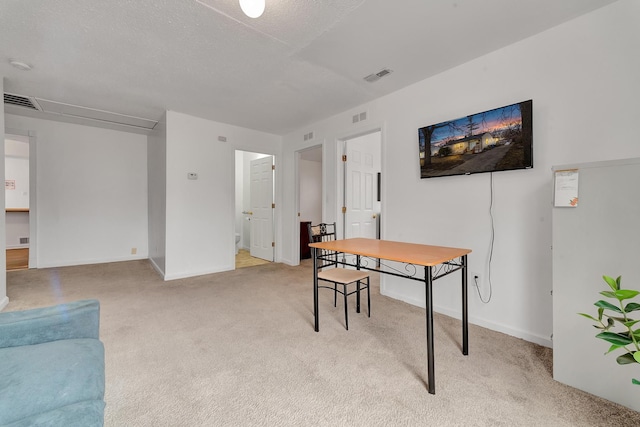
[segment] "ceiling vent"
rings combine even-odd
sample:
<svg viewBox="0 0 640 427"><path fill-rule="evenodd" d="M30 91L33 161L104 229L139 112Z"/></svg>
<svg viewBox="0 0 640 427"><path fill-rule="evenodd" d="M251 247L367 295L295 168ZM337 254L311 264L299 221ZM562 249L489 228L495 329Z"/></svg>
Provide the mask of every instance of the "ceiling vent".
<svg viewBox="0 0 640 427"><path fill-rule="evenodd" d="M12 105L39 111L43 111L42 110L34 98L27 97L19 95L14 94L4 93L4 104Z"/></svg>
<svg viewBox="0 0 640 427"><path fill-rule="evenodd" d="M23 96L14 94L4 93L4 104L11 106L15 106L51 114L56 114L62 116L112 125L123 126L130 128L136 128L144 130L152 130L157 123L157 121L101 110L37 98Z"/></svg>
<svg viewBox="0 0 640 427"><path fill-rule="evenodd" d="M372 74L371 74L363 78L366 80L366 81L372 83L389 74L393 71L389 69L384 69L376 73Z"/></svg>

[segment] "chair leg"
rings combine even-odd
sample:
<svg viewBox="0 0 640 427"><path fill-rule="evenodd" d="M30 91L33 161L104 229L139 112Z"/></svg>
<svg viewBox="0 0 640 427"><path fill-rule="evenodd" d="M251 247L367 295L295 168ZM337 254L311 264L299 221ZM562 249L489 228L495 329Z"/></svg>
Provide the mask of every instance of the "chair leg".
<svg viewBox="0 0 640 427"><path fill-rule="evenodd" d="M337 305L337 283L334 282L334 307L338 306Z"/></svg>
<svg viewBox="0 0 640 427"><path fill-rule="evenodd" d="M359 279L357 282L357 287L356 308L357 308L356 312L359 313L360 313L360 297L361 283Z"/></svg>
<svg viewBox="0 0 640 427"><path fill-rule="evenodd" d="M343 284L344 297L344 301L345 319L345 325L347 331L348 329L348 316L347 297L347 285L345 284Z"/></svg>

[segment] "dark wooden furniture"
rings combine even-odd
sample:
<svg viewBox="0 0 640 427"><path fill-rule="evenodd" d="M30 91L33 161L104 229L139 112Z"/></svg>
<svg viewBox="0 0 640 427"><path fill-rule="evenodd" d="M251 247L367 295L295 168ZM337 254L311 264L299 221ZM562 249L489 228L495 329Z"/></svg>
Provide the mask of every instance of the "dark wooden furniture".
<svg viewBox="0 0 640 427"><path fill-rule="evenodd" d="M309 243L308 225L312 223L309 221L300 221L300 260L307 259L311 258L311 253L310 249L308 245Z"/></svg>

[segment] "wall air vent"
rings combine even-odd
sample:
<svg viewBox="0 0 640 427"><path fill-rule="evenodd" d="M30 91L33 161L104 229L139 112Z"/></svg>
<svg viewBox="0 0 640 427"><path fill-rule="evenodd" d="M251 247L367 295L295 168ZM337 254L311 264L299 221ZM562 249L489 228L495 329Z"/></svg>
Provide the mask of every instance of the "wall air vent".
<svg viewBox="0 0 640 427"><path fill-rule="evenodd" d="M386 68L376 73L372 74L371 74L363 78L366 80L366 81L372 83L389 74L393 71L389 69L386 69Z"/></svg>
<svg viewBox="0 0 640 427"><path fill-rule="evenodd" d="M12 105L39 111L43 111L42 110L34 98L27 97L19 95L7 93L4 93L4 104Z"/></svg>

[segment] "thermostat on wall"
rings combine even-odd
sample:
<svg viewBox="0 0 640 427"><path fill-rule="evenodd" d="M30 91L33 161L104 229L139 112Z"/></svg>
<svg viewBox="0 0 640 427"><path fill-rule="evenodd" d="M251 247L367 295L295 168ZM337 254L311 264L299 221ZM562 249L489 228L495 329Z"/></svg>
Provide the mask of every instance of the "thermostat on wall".
<svg viewBox="0 0 640 427"><path fill-rule="evenodd" d="M198 174L196 173L188 173L187 176L188 179L191 180L197 180L198 178Z"/></svg>

